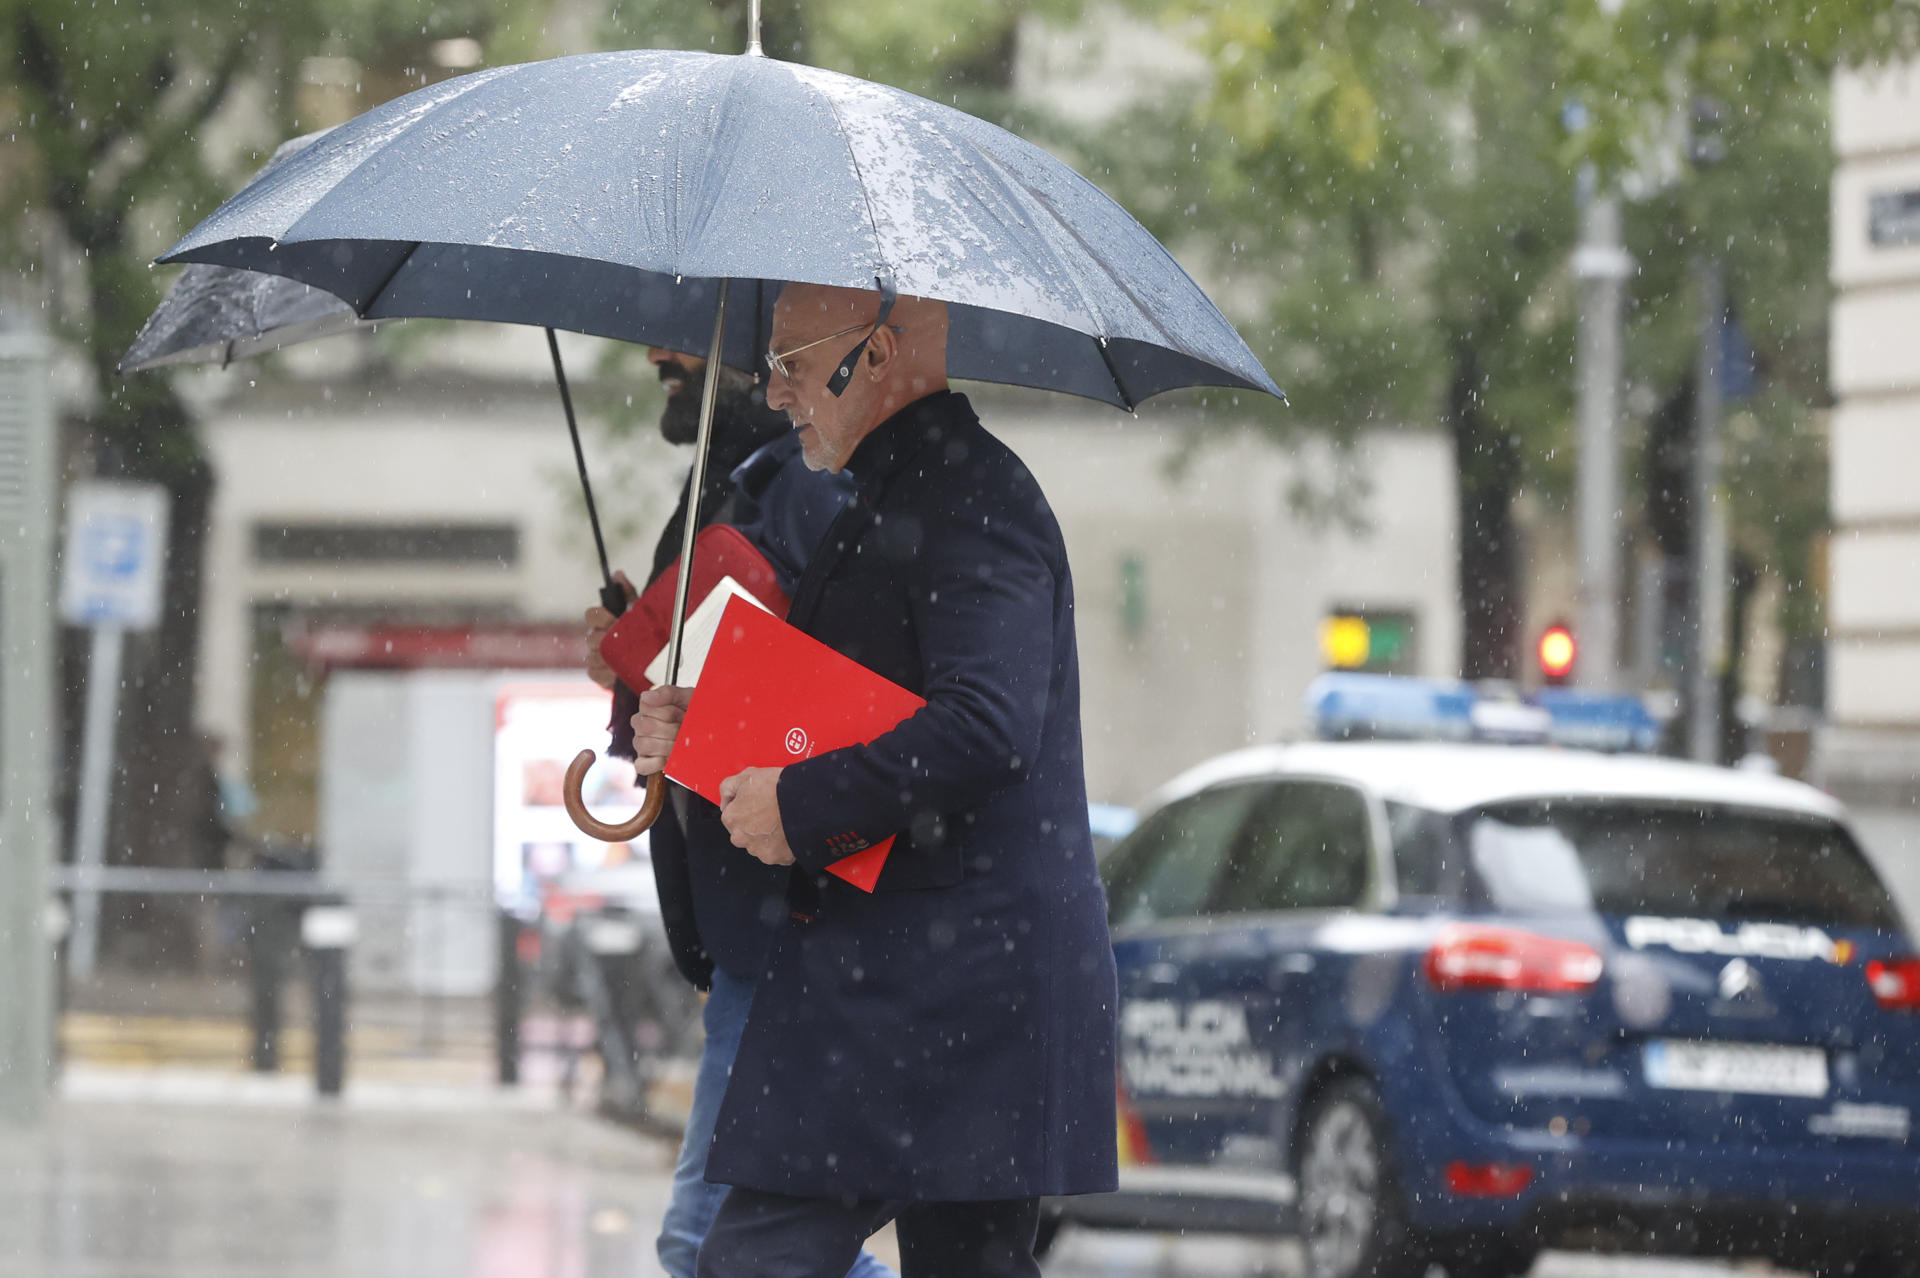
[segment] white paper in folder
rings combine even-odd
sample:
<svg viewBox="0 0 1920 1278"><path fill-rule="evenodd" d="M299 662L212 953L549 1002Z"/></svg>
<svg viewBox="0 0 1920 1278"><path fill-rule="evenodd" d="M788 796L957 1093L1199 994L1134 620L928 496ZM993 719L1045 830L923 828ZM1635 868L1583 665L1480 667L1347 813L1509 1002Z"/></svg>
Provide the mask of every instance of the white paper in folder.
<svg viewBox="0 0 1920 1278"><path fill-rule="evenodd" d="M725 576L689 614L682 634L681 668L675 686L695 687L717 633L722 614L729 599L736 596L764 611L771 611L730 576ZM652 684L659 686L666 682L669 647L663 647L648 665L645 675Z"/></svg>

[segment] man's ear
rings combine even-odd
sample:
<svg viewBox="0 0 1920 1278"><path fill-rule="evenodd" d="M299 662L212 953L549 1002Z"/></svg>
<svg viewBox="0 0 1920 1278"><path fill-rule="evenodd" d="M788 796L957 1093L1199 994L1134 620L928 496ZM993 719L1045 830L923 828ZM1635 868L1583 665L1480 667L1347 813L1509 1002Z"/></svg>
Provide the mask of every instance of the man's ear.
<svg viewBox="0 0 1920 1278"><path fill-rule="evenodd" d="M877 380L900 353L898 333L883 324L869 339L863 358L871 376Z"/></svg>

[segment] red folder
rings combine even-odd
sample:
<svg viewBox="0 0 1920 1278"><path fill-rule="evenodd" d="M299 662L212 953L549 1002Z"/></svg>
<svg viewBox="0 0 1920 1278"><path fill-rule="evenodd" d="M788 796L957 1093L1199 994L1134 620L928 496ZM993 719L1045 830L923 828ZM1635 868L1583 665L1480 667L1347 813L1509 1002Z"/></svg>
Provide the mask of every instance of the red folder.
<svg viewBox="0 0 1920 1278"><path fill-rule="evenodd" d="M925 705L924 700L742 599L729 601L665 769L667 777L718 804L721 781L749 767L781 767L824 751L871 742ZM893 836L832 863L827 871L870 893L894 841Z"/></svg>
<svg viewBox="0 0 1920 1278"><path fill-rule="evenodd" d="M600 640L600 653L622 682L634 692L644 691L653 685L644 672L668 641L679 560L676 556ZM748 538L732 525L712 524L700 530L695 541L693 570L690 577L689 608L695 607L711 593L723 577L730 576L769 609L783 616L789 603L770 564Z"/></svg>

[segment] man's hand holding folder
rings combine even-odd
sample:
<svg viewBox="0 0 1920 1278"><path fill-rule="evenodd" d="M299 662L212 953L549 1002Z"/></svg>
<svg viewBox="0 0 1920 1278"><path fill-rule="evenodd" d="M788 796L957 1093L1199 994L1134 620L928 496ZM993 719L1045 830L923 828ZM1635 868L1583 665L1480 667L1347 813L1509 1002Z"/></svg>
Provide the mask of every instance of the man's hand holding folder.
<svg viewBox="0 0 1920 1278"><path fill-rule="evenodd" d="M783 767L751 767L721 782L721 819L734 844L763 862L772 865L791 865L796 859L787 841L778 805L777 786Z"/></svg>

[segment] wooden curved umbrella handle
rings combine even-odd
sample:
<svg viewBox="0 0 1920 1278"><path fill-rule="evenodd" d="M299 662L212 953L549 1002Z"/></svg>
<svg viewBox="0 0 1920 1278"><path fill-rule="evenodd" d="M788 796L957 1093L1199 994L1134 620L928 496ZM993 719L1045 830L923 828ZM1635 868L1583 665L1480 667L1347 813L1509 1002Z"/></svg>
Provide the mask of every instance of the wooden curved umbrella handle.
<svg viewBox="0 0 1920 1278"><path fill-rule="evenodd" d="M666 778L658 772L648 777L643 804L634 817L616 826L599 821L590 814L583 797L583 781L596 756L592 749L583 749L570 764L564 778L563 799L568 815L579 830L597 840L609 843L629 842L652 826L663 810L666 797Z"/></svg>

